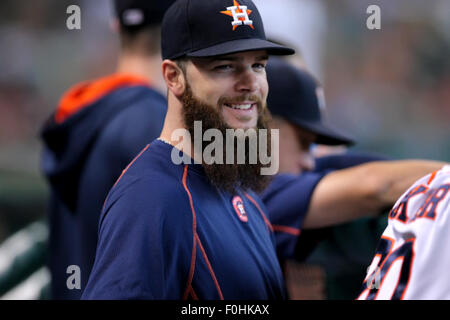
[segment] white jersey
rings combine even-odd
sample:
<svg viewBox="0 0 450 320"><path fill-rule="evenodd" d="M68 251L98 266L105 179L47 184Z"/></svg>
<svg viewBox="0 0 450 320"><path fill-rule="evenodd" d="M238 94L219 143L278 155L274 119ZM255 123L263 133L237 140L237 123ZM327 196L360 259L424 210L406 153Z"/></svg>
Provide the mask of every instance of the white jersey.
<svg viewBox="0 0 450 320"><path fill-rule="evenodd" d="M362 300L383 299L441 299L450 300L450 294L450 168L450 164L440 170L421 178L408 189L398 200L389 214L389 222L381 238L374 258L368 270L368 275L364 281L362 291L358 299Z"/></svg>

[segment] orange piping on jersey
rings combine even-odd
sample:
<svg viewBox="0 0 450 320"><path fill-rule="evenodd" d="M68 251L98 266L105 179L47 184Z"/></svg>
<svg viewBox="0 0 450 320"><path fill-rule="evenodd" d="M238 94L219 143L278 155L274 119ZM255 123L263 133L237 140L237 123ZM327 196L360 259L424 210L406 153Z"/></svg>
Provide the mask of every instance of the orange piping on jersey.
<svg viewBox="0 0 450 320"><path fill-rule="evenodd" d="M115 183L113 187L117 186L116 185L122 177L134 162L148 149L149 145L149 143L136 157L132 160L122 172L121 174Z"/></svg>
<svg viewBox="0 0 450 320"><path fill-rule="evenodd" d="M193 234L193 243L191 259L191 264L189 273L188 278L187 286L185 292L183 296L183 300L187 300L188 295L192 288L192 282L195 269L196 257L196 217L195 210L193 206L193 202L191 194L187 186L186 182L188 170L188 165L185 165L184 171L182 179L182 184L188 195L191 209L193 217L193 222L192 226Z"/></svg>
<svg viewBox="0 0 450 320"><path fill-rule="evenodd" d="M262 216L266 224L270 231L274 231L272 226L270 222L263 211L262 210L258 204L249 194L245 193L244 193L247 198L254 204Z"/></svg>
<svg viewBox="0 0 450 320"><path fill-rule="evenodd" d="M191 193L190 192L186 182L187 181L188 165L185 165L182 181L189 198L191 209L193 216L193 247L192 252L190 273L189 274L187 287L183 297L184 300L186 300L189 293L193 293L196 297L195 293L192 287L192 281L194 273L195 268L196 248L197 244L198 244L202 254L204 258L217 290L219 294L221 300L224 300L222 292L214 272L204 249L198 236L196 228L196 216Z"/></svg>
<svg viewBox="0 0 450 320"><path fill-rule="evenodd" d="M217 290L219 294L220 300L224 300L224 298L221 289L209 260L205 251L198 236L198 234L196 234L197 244L198 242L199 247L204 258L208 268L213 280Z"/></svg>
<svg viewBox="0 0 450 320"><path fill-rule="evenodd" d="M198 297L195 292L191 284L190 288L190 292L193 299L194 300L199 300Z"/></svg>
<svg viewBox="0 0 450 320"><path fill-rule="evenodd" d="M282 232L290 234L295 236L299 236L301 232L301 230L299 229L287 226L279 225L272 225L274 231L278 232Z"/></svg>
<svg viewBox="0 0 450 320"><path fill-rule="evenodd" d="M427 183L428 186L434 179L436 175L439 170L435 171L431 174L431 175Z"/></svg>
<svg viewBox="0 0 450 320"><path fill-rule="evenodd" d="M90 105L112 91L124 86L139 85L150 86L149 81L141 77L131 74L121 74L113 74L96 80L83 82L71 87L61 99L57 110L54 119L56 123L61 123L74 114L84 108Z"/></svg>

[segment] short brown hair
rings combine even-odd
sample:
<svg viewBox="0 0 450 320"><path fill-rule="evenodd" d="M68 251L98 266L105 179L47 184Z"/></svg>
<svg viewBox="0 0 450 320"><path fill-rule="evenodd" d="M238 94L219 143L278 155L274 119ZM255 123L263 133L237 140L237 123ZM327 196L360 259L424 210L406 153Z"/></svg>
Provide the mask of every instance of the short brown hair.
<svg viewBox="0 0 450 320"><path fill-rule="evenodd" d="M186 71L188 60L188 58L186 57L182 57L174 60L177 65L182 71L185 76L186 76Z"/></svg>
<svg viewBox="0 0 450 320"><path fill-rule="evenodd" d="M148 26L135 31L122 28L120 30L120 42L122 50L144 55L153 55L160 54L161 26Z"/></svg>

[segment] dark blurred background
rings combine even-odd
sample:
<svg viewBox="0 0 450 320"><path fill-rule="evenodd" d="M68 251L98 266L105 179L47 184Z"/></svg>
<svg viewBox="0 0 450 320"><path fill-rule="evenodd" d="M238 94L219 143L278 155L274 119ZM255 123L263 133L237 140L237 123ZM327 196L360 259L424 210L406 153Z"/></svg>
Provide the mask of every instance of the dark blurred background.
<svg viewBox="0 0 450 320"><path fill-rule="evenodd" d="M380 1L354 0L255 0L262 14L268 36L296 47L302 52L304 63L324 85L329 120L358 139L356 150L375 151L394 158L423 158L450 161L450 0L384 0ZM57 105L60 95L74 83L113 72L119 43L111 27L112 7L109 0L84 1L50 0L27 1L23 0L2 0L0 7L0 243L16 231L34 221L46 218L47 187L39 169L40 144L39 133L44 122ZM81 9L81 30L70 30L66 27L67 7L76 3ZM371 3L381 7L381 30L367 30L366 21L369 16L366 10Z"/></svg>

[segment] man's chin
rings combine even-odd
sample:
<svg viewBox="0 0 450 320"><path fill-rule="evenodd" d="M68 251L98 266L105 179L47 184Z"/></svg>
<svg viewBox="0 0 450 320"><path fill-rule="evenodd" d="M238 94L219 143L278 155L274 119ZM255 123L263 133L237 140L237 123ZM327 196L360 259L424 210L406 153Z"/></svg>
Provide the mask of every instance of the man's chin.
<svg viewBox="0 0 450 320"><path fill-rule="evenodd" d="M240 119L228 117L224 117L224 121L228 128L235 129L245 129L243 130L252 129L257 129L258 125L258 121L257 117L251 118L242 118Z"/></svg>
<svg viewBox="0 0 450 320"><path fill-rule="evenodd" d="M234 129L244 129L244 130L252 128L257 129L258 116L259 116L255 109L254 112L247 114L238 114L233 110L227 110L226 106L222 113L223 118L228 127Z"/></svg>
<svg viewBox="0 0 450 320"><path fill-rule="evenodd" d="M267 128L265 113L259 114L258 110L266 110L263 108L256 108L247 113L220 110L216 107L204 103L194 97L190 87L187 87L186 91L182 98L184 122L193 139L195 135L194 125L196 121L201 121L203 133L207 130L212 129L216 129L220 131L225 142L222 146L222 151L223 159L228 159L230 155L234 163L216 163L208 164L202 161L202 165L208 178L213 185L232 194L239 190L247 190L262 191L267 185L269 177L261 174L262 163L258 160L255 164L246 163L242 164L237 164L237 149L227 150L227 129L232 129ZM244 151L245 159L250 159L249 155L250 151L248 144L253 142L249 137L244 137ZM201 151L203 152L210 142L204 140L201 144ZM236 137L233 133L231 139L241 139L239 133ZM269 149L271 145L270 138L266 142ZM259 145L259 141L256 141L256 145ZM220 103L217 105L224 105Z"/></svg>
<svg viewBox="0 0 450 320"><path fill-rule="evenodd" d="M241 123L235 124L231 123L227 123L228 128L235 130L241 129L245 131L249 129L252 129L257 130L257 125L255 124L250 124L239 122Z"/></svg>

